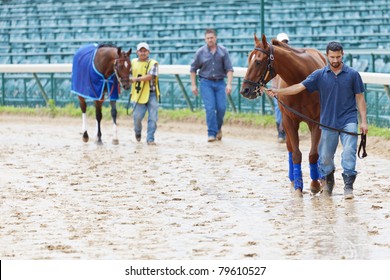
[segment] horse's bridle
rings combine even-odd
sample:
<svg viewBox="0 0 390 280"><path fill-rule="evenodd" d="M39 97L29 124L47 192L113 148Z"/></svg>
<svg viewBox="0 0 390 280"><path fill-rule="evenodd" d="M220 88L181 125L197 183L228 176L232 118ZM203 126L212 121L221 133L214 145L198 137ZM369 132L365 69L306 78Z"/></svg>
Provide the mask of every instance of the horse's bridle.
<svg viewBox="0 0 390 280"><path fill-rule="evenodd" d="M114 65L114 71L118 81L120 83L121 87L123 87L122 80L123 79L119 76L118 71L118 61L121 60L126 60L126 58L117 58L116 60L115 58ZM129 66L131 67L131 65ZM131 72L131 68L130 69Z"/></svg>
<svg viewBox="0 0 390 280"><path fill-rule="evenodd" d="M267 79L269 75L271 75L271 79L275 77L276 73L273 67L274 59L274 54L273 45L271 44L267 44L271 47L269 52L264 49L257 47L253 49L256 50L268 55L268 57L266 69L260 77L258 82L245 79L243 79L243 82L247 83L250 85L252 90L254 86L256 88L253 90L256 94L261 95L261 93L257 92L261 89L260 88L265 86L266 84L265 80Z"/></svg>

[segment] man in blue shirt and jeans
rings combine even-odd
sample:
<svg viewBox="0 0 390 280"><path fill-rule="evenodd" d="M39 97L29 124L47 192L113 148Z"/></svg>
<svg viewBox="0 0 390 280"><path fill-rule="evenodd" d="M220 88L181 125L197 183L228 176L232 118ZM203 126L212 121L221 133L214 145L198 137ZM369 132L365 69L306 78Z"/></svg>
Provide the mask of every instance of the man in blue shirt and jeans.
<svg viewBox="0 0 390 280"><path fill-rule="evenodd" d="M329 64L323 68L315 71L311 74L302 82L283 89L268 89L266 93L272 97L279 95L294 95L306 89L310 92L318 91L320 96L320 104L321 108L320 117L321 124L348 132L357 133L358 127L358 119L357 112L358 110L361 118L360 129L361 133L367 134L368 128L366 115L367 111L363 93L364 87L360 74L358 72L344 64L342 60L344 54L342 45L337 42L331 42L327 45L326 54ZM353 198L353 184L356 178L357 173L355 169L356 165L357 135L352 135L322 127L321 137L318 149L319 153L319 170L323 179L324 190L325 194L331 195L334 187L334 174L335 170L334 157L338 145L339 137L344 150L341 155L341 163L343 170L342 176L344 181L344 196L347 200Z"/></svg>
<svg viewBox="0 0 390 280"><path fill-rule="evenodd" d="M217 38L216 31L212 29L207 29L205 32L205 39L206 45L198 49L196 53L190 69L191 75L191 86L193 94L198 96L198 90L196 82L196 74L199 69L199 74L200 90L206 113L206 119L208 130L208 142L212 142L222 139L222 132L221 128L223 123L224 117L226 110L226 105L227 101L226 94L231 94L232 90L233 68L227 49L221 45L217 45ZM224 77L227 77L227 83L225 83Z"/></svg>

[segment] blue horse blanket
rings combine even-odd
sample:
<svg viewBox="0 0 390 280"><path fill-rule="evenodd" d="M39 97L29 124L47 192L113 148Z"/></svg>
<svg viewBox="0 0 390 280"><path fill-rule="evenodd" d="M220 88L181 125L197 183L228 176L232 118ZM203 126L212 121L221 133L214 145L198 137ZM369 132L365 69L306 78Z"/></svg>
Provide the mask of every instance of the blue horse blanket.
<svg viewBox="0 0 390 280"><path fill-rule="evenodd" d="M100 100L104 97L104 90L106 86L108 95L109 93L110 100L117 100L119 92L119 84L115 73L106 79L102 73L101 73L95 68L94 61L95 56L98 49L98 44L89 44L80 48L75 54L73 59L71 92L87 99Z"/></svg>

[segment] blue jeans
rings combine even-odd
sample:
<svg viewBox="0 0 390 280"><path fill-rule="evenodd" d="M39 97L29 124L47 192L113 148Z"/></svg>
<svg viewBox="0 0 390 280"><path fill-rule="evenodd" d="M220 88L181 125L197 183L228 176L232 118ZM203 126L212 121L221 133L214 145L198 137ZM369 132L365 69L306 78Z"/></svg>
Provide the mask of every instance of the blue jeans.
<svg viewBox="0 0 390 280"><path fill-rule="evenodd" d="M343 169L343 173L348 176L356 175L357 173L355 169L356 165L356 159L357 145L358 137L356 136L327 129L322 128L321 137L318 149L319 153L319 167L320 175L323 177L329 174L334 170L335 170L334 157L340 138L343 149L341 156L341 165ZM349 123L343 127L343 130L350 132L357 133L358 125L357 123Z"/></svg>
<svg viewBox="0 0 390 280"><path fill-rule="evenodd" d="M202 78L200 80L200 91L204 105L205 110L206 114L206 120L208 131L208 136L215 137L218 132L221 128L223 123L224 117L226 110L226 105L227 99L225 91L226 85L225 80L216 81L212 81Z"/></svg>
<svg viewBox="0 0 390 280"><path fill-rule="evenodd" d="M278 105L278 102L276 98L273 98L274 102L274 110L276 122L277 123L279 124L282 123L282 114Z"/></svg>
<svg viewBox="0 0 390 280"><path fill-rule="evenodd" d="M158 113L158 109L159 105L157 100L156 93L152 92L147 103L145 104L137 104L139 103L134 104L133 121L134 119L134 130L136 135L141 135L142 129L142 121L145 115L146 111L148 111L147 137L147 142L154 142L154 135L157 128Z"/></svg>

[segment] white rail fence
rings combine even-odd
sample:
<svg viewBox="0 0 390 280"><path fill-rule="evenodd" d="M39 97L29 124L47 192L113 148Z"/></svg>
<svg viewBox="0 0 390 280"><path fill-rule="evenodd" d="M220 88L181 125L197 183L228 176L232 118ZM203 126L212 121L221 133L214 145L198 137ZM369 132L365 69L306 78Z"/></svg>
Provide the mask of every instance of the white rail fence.
<svg viewBox="0 0 390 280"><path fill-rule="evenodd" d="M72 64L0 64L0 73L71 73L72 69ZM377 84L389 87L390 83L390 74L379 73L365 72L360 72L364 83L371 84ZM160 65L159 70L160 74L183 75L189 75L189 65ZM247 68L241 67L234 67L234 77L244 78Z"/></svg>

